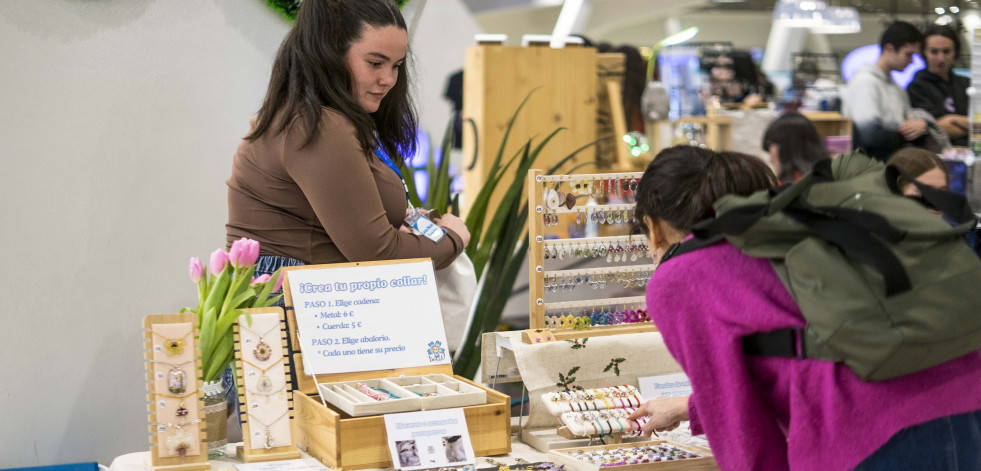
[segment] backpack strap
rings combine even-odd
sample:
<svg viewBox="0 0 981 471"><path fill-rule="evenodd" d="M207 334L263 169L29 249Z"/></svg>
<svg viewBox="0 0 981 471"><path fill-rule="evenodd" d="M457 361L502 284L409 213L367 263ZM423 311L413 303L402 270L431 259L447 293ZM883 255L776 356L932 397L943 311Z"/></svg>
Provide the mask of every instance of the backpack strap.
<svg viewBox="0 0 981 471"><path fill-rule="evenodd" d="M785 357L792 358L805 358L806 356L803 328L785 328L767 332L759 332L745 336L741 340L744 355Z"/></svg>

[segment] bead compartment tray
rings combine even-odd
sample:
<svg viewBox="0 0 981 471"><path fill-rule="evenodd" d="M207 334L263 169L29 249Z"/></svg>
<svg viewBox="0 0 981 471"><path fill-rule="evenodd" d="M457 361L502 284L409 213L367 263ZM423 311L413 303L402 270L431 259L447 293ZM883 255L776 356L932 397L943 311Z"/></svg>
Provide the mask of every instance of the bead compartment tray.
<svg viewBox="0 0 981 471"><path fill-rule="evenodd" d="M407 376L319 384L320 393L325 400L353 417L358 417L391 413L461 407L486 404L486 391L474 387L443 374L432 374L421 376ZM379 401L358 390L361 383L370 388L382 389L397 397Z"/></svg>
<svg viewBox="0 0 981 471"><path fill-rule="evenodd" d="M666 440L652 440L650 441L552 450L548 452L548 458L556 463L565 465L567 470L574 471L588 471L613 470L617 471L668 470L719 470L710 450L704 448L684 445ZM660 461L650 458L648 463L631 463L632 459L625 459L615 453L619 451L635 449L647 447L655 451L653 456L658 456L656 450L678 450L674 455L665 453ZM597 456L603 453L608 453L608 458L598 460L602 465L590 461L591 457Z"/></svg>

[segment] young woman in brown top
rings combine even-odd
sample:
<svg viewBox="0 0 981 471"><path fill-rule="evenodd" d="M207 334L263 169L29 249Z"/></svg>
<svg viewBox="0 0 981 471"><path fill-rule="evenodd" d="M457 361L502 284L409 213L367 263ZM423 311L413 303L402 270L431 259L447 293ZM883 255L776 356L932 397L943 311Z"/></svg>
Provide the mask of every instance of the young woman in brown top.
<svg viewBox="0 0 981 471"><path fill-rule="evenodd" d="M261 254L255 274L273 272L281 266L426 257L432 258L437 268L448 266L469 242L469 233L461 219L449 214L433 221L447 231L439 243L411 233L402 224L408 210L404 183L386 155L397 161L415 151L416 119L408 93L406 24L394 2L386 0L307 0L301 4L294 27L287 35L278 51L266 96L250 131L238 148L229 180L227 242L246 236L261 243Z"/></svg>

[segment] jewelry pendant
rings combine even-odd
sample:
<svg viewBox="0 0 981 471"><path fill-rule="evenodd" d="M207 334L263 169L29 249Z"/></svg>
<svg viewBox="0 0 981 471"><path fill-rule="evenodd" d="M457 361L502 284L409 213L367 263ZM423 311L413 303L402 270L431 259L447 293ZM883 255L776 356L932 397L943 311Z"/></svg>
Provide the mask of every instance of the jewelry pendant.
<svg viewBox="0 0 981 471"><path fill-rule="evenodd" d="M575 196L573 194L569 193L570 194L566 194L564 203L565 203L566 208L570 210L575 206L576 200Z"/></svg>
<svg viewBox="0 0 981 471"><path fill-rule="evenodd" d="M599 211L599 223L602 224L606 224L606 213L602 211Z"/></svg>
<svg viewBox="0 0 981 471"><path fill-rule="evenodd" d="M185 392L186 388L186 373L176 365L172 365L172 369L168 373L168 389L171 394L181 394Z"/></svg>
<svg viewBox="0 0 981 471"><path fill-rule="evenodd" d="M182 337L178 339L166 339L164 345L166 351L168 356L173 356L183 354L185 341Z"/></svg>
<svg viewBox="0 0 981 471"><path fill-rule="evenodd" d="M273 448L275 441L272 435L271 431L268 426L265 429L264 446L267 450Z"/></svg>
<svg viewBox="0 0 981 471"><path fill-rule="evenodd" d="M179 417L187 416L188 412L184 405L184 400L182 399L179 404L179 406L177 410L176 411L176 416Z"/></svg>
<svg viewBox="0 0 981 471"><path fill-rule="evenodd" d="M272 391L273 385L271 380L264 371L259 378L257 382L256 389L261 393L268 393Z"/></svg>
<svg viewBox="0 0 981 471"><path fill-rule="evenodd" d="M265 361L271 358L272 352L272 348L262 340L261 336L258 343L253 350L253 354L258 361Z"/></svg>
<svg viewBox="0 0 981 471"><path fill-rule="evenodd" d="M577 212L576 219L576 223L577 225L581 225L582 223L582 213Z"/></svg>
<svg viewBox="0 0 981 471"><path fill-rule="evenodd" d="M193 443L193 435L179 427L177 427L173 434L169 435L166 441L166 445L170 454L185 457Z"/></svg>

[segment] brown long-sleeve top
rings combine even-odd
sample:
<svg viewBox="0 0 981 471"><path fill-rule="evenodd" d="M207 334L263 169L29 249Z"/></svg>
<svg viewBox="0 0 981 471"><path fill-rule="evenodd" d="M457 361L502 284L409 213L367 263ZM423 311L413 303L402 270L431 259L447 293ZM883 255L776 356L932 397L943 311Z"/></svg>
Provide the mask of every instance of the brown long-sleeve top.
<svg viewBox="0 0 981 471"><path fill-rule="evenodd" d="M398 231L406 215L407 202L403 182L376 154L362 151L353 124L334 109L324 108L318 136L309 146L299 149L305 136L299 119L281 133L268 132L254 142L243 140L236 151L231 176L228 180L228 222L226 226L227 244L244 236L259 241L262 255L286 256L311 264L432 257L437 268L446 267L463 249L462 239L450 229L438 244L425 237Z"/></svg>

